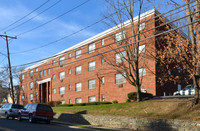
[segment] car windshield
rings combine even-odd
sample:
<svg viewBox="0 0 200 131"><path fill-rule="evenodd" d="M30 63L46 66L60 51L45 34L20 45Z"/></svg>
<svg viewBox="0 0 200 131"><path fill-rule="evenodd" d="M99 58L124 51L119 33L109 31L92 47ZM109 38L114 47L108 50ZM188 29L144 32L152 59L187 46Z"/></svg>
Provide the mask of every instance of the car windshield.
<svg viewBox="0 0 200 131"><path fill-rule="evenodd" d="M51 107L46 105L43 105L39 104L37 108L37 110L41 111L52 112L53 112Z"/></svg>
<svg viewBox="0 0 200 131"><path fill-rule="evenodd" d="M19 109L23 109L23 106L21 105L14 104L13 103L12 108Z"/></svg>

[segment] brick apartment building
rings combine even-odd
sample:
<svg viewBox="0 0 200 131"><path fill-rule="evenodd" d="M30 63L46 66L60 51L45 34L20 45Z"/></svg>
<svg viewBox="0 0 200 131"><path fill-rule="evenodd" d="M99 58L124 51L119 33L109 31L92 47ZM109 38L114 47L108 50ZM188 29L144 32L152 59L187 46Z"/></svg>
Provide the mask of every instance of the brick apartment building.
<svg viewBox="0 0 200 131"><path fill-rule="evenodd" d="M131 31L129 22L125 22L124 24L127 28L125 32L120 32L118 27L114 27L99 34L67 49L50 58L42 61L28 68L21 72L20 87L21 87L20 96L20 103L25 104L33 102L40 102L42 103L50 101L61 101L66 104L83 103L97 101L109 101L118 100L118 102L125 102L127 98L127 93L136 91L136 88L130 85L122 75L117 73L105 60L109 57L116 61L118 58L118 54L114 51L109 51L109 50L119 47L122 34L128 39L131 35ZM143 61L140 65L139 73L143 78L141 88L154 95L169 95L178 89L177 88L178 84L173 84L164 88L157 82L157 74L158 66L155 60L156 59L148 58L144 61L148 68L142 66ZM154 9L141 14L141 21L140 30L143 31L153 28L141 35L141 39L143 39L154 35L158 29L153 29L158 23L159 23L155 17L158 13ZM157 37L152 37L152 38L140 42L139 52L141 56L146 53L146 50L152 54L156 54L156 41ZM135 17L135 23L137 23L137 17ZM98 55L101 53L105 53L105 55Z"/></svg>

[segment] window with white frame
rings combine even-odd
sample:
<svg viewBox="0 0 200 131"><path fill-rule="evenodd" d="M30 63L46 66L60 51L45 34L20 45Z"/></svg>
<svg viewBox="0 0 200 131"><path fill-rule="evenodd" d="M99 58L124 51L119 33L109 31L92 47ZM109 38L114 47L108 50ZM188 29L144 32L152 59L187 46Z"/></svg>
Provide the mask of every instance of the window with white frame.
<svg viewBox="0 0 200 131"><path fill-rule="evenodd" d="M69 104L71 104L71 99L69 99Z"/></svg>
<svg viewBox="0 0 200 131"><path fill-rule="evenodd" d="M95 51L95 43L91 43L93 44L89 44L88 48L88 52L91 53Z"/></svg>
<svg viewBox="0 0 200 131"><path fill-rule="evenodd" d="M59 65L64 65L65 57L63 56L59 58Z"/></svg>
<svg viewBox="0 0 200 131"><path fill-rule="evenodd" d="M101 40L101 45L104 45L104 39Z"/></svg>
<svg viewBox="0 0 200 131"><path fill-rule="evenodd" d="M145 46L147 45L144 44L142 45L140 45L139 48L139 53L145 52Z"/></svg>
<svg viewBox="0 0 200 131"><path fill-rule="evenodd" d="M46 70L44 70L44 76L46 76Z"/></svg>
<svg viewBox="0 0 200 131"><path fill-rule="evenodd" d="M21 100L24 101L24 96L23 97L22 95Z"/></svg>
<svg viewBox="0 0 200 131"><path fill-rule="evenodd" d="M139 76L145 76L146 74L146 69L144 68L140 68L139 71Z"/></svg>
<svg viewBox="0 0 200 131"><path fill-rule="evenodd" d="M81 66L77 66L75 70L76 70L76 74L81 74Z"/></svg>
<svg viewBox="0 0 200 131"><path fill-rule="evenodd" d="M69 91L71 91L71 85L69 85Z"/></svg>
<svg viewBox="0 0 200 131"><path fill-rule="evenodd" d="M122 40L126 38L125 36L126 32L127 31L121 31L123 32L119 32L115 34L115 42L121 41Z"/></svg>
<svg viewBox="0 0 200 131"><path fill-rule="evenodd" d="M36 96L37 98L38 94L36 91Z"/></svg>
<svg viewBox="0 0 200 131"><path fill-rule="evenodd" d="M35 82L36 86L38 84L38 80L36 80Z"/></svg>
<svg viewBox="0 0 200 131"><path fill-rule="evenodd" d="M61 80L65 78L65 72L63 71L64 72L60 72L59 75L59 79Z"/></svg>
<svg viewBox="0 0 200 131"><path fill-rule="evenodd" d="M40 71L40 77L42 77L42 71Z"/></svg>
<svg viewBox="0 0 200 131"><path fill-rule="evenodd" d="M103 65L105 61L105 59L103 58L101 58L101 64Z"/></svg>
<svg viewBox="0 0 200 131"><path fill-rule="evenodd" d="M24 92L24 85L22 85L22 89Z"/></svg>
<svg viewBox="0 0 200 131"><path fill-rule="evenodd" d="M62 99L61 104L65 104L65 101L63 100Z"/></svg>
<svg viewBox="0 0 200 131"><path fill-rule="evenodd" d="M24 80L24 74L21 75L22 80Z"/></svg>
<svg viewBox="0 0 200 131"><path fill-rule="evenodd" d="M65 94L65 87L60 87L59 90L59 94L61 95Z"/></svg>
<svg viewBox="0 0 200 131"><path fill-rule="evenodd" d="M82 99L80 98L76 98L75 101L77 103L82 103Z"/></svg>
<svg viewBox="0 0 200 131"><path fill-rule="evenodd" d="M126 82L126 78L124 76L127 74L125 72L121 74L120 73L115 75L115 80L116 84L121 84Z"/></svg>
<svg viewBox="0 0 200 131"><path fill-rule="evenodd" d="M52 62L52 65L55 65L56 63L56 61L54 59Z"/></svg>
<svg viewBox="0 0 200 131"><path fill-rule="evenodd" d="M103 76L101 79L101 83L104 84L105 82L105 80Z"/></svg>
<svg viewBox="0 0 200 131"><path fill-rule="evenodd" d="M95 61L91 61L93 62L89 62L88 65L88 70L90 71L95 70Z"/></svg>
<svg viewBox="0 0 200 131"><path fill-rule="evenodd" d="M81 48L79 51L78 49L75 53L75 57L78 58L81 56Z"/></svg>
<svg viewBox="0 0 200 131"><path fill-rule="evenodd" d="M139 26L139 31L143 30L145 27L145 23L141 23Z"/></svg>
<svg viewBox="0 0 200 131"><path fill-rule="evenodd" d="M71 69L70 70L69 68L68 73L71 74Z"/></svg>
<svg viewBox="0 0 200 131"><path fill-rule="evenodd" d="M53 89L53 94L56 94L56 88Z"/></svg>
<svg viewBox="0 0 200 131"><path fill-rule="evenodd" d="M69 52L68 57L71 58L71 53L70 54Z"/></svg>
<svg viewBox="0 0 200 131"><path fill-rule="evenodd" d="M50 67L48 70L48 75L50 75Z"/></svg>
<svg viewBox="0 0 200 131"><path fill-rule="evenodd" d="M76 83L76 89L74 90L78 91L81 91L82 84L80 83Z"/></svg>
<svg viewBox="0 0 200 131"><path fill-rule="evenodd" d="M30 71L30 75L32 78L33 74L33 70Z"/></svg>
<svg viewBox="0 0 200 131"><path fill-rule="evenodd" d="M53 73L53 79L57 78L56 77L55 73L54 75Z"/></svg>
<svg viewBox="0 0 200 131"><path fill-rule="evenodd" d="M103 93L102 96L102 101L105 101L105 97Z"/></svg>
<svg viewBox="0 0 200 131"><path fill-rule="evenodd" d="M95 87L95 79L91 80L89 80L88 83L88 88L90 89L94 89Z"/></svg>
<svg viewBox="0 0 200 131"><path fill-rule="evenodd" d="M96 97L94 96L89 96L88 98L88 102L96 102Z"/></svg>
<svg viewBox="0 0 200 131"><path fill-rule="evenodd" d="M115 56L116 63L120 63L126 60L126 51L124 51L122 52L116 53Z"/></svg>
<svg viewBox="0 0 200 131"><path fill-rule="evenodd" d="M30 100L33 100L33 94L30 94Z"/></svg>
<svg viewBox="0 0 200 131"><path fill-rule="evenodd" d="M33 82L30 82L30 87L32 90L33 86Z"/></svg>

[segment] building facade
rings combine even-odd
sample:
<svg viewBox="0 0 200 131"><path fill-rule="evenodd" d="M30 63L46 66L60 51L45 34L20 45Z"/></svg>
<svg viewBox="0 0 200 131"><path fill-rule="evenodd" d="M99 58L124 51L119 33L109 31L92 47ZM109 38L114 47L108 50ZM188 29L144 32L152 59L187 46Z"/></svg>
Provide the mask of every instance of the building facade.
<svg viewBox="0 0 200 131"><path fill-rule="evenodd" d="M132 37L130 24L128 21L124 23L125 31L121 31L117 26L107 30L74 46L63 51L26 69L21 72L20 85L20 103L25 104L33 102L38 102L43 103L51 101L60 101L64 104L84 103L98 101L111 101L116 100L119 102L125 102L127 98L128 93L136 91L135 87L128 83L121 73L120 74L107 62L111 60L117 62L121 61L120 55L124 53L119 54L115 49L123 45L121 42L124 36L128 41ZM149 56L139 62L139 73L142 78L142 82L141 89L155 95L169 95L177 90L177 85L173 84L169 88L161 89L157 86L161 86L157 82L157 69L159 69L155 59ZM156 30L155 28L157 21L156 17L157 13L154 9L141 14L141 23L138 29L144 33L140 36L142 41L140 42L139 51L139 55L146 56L147 53L156 55L156 37L150 37L156 34ZM137 17L134 17L135 23L137 23ZM144 39L149 37L149 39ZM145 66L143 66L145 62Z"/></svg>

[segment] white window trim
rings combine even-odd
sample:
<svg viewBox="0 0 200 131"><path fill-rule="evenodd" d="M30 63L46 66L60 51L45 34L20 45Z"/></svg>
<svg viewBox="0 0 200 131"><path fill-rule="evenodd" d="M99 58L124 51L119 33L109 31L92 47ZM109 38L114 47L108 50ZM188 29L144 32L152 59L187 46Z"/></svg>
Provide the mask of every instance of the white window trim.
<svg viewBox="0 0 200 131"><path fill-rule="evenodd" d="M80 49L76 51L75 54L75 58L79 58L81 55L81 49Z"/></svg>
<svg viewBox="0 0 200 131"><path fill-rule="evenodd" d="M139 53L141 53L145 52L146 45L144 44L142 45L140 45L139 48Z"/></svg>
<svg viewBox="0 0 200 131"><path fill-rule="evenodd" d="M117 84L121 84L126 83L126 78L123 76L124 75L125 75L125 71L123 74L123 75L121 73L120 75L120 73L115 75L115 83Z"/></svg>
<svg viewBox="0 0 200 131"><path fill-rule="evenodd" d="M59 79L62 80L65 78L65 72L63 71L64 72L60 72L59 75Z"/></svg>
<svg viewBox="0 0 200 131"><path fill-rule="evenodd" d="M77 66L75 69L75 71L77 75L80 74L81 74L82 68L81 66Z"/></svg>
<svg viewBox="0 0 200 131"><path fill-rule="evenodd" d="M139 74L140 78L141 76L145 76L146 74L146 68L140 68L139 70Z"/></svg>
<svg viewBox="0 0 200 131"><path fill-rule="evenodd" d="M61 95L65 94L65 87L60 87L59 90L59 94Z"/></svg>
<svg viewBox="0 0 200 131"><path fill-rule="evenodd" d="M89 96L88 98L88 102L96 102L96 96Z"/></svg>
<svg viewBox="0 0 200 131"><path fill-rule="evenodd" d="M82 98L75 98L75 102L78 103L82 103Z"/></svg>
<svg viewBox="0 0 200 131"><path fill-rule="evenodd" d="M91 61L93 62L89 62L88 65L88 70L90 71L95 70L95 61Z"/></svg>
<svg viewBox="0 0 200 131"><path fill-rule="evenodd" d="M89 80L88 83L88 89L94 89L95 87L96 82L95 79L91 79L93 80Z"/></svg>
<svg viewBox="0 0 200 131"><path fill-rule="evenodd" d="M120 63L124 61L126 61L126 51L124 51L122 52L116 53L115 55L115 59L116 63Z"/></svg>
<svg viewBox="0 0 200 131"><path fill-rule="evenodd" d="M115 34L115 42L118 42L126 38L126 31L121 31L123 32L119 32Z"/></svg>
<svg viewBox="0 0 200 131"><path fill-rule="evenodd" d="M76 89L77 93L78 91L82 91L82 83L76 83L75 91Z"/></svg>
<svg viewBox="0 0 200 131"><path fill-rule="evenodd" d="M95 43L91 43L93 44L89 44L88 48L88 52L91 53L95 52Z"/></svg>

